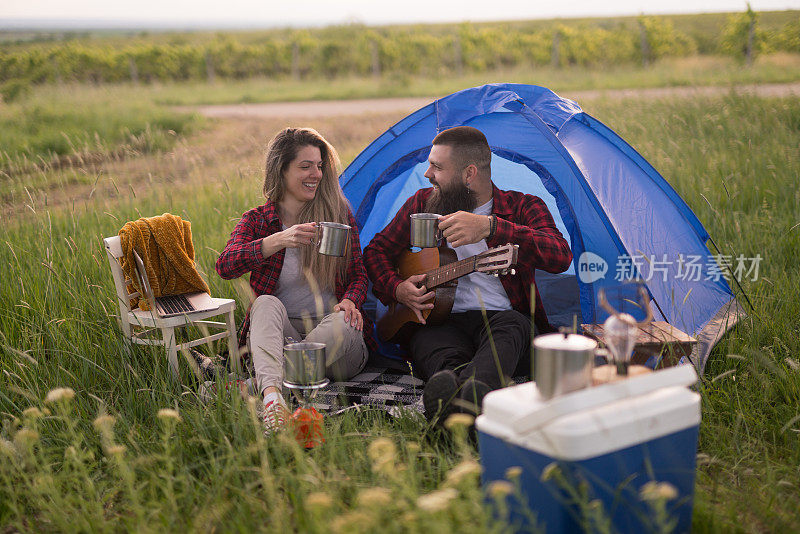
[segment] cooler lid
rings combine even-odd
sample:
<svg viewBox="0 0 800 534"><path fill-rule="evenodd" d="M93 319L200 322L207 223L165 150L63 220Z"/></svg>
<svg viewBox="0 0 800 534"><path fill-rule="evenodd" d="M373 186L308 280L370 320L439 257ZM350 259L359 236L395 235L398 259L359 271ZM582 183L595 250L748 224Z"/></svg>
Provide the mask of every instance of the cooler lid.
<svg viewBox="0 0 800 534"><path fill-rule="evenodd" d="M684 365L604 385L590 388L553 398L547 401L542 398L533 382L491 392L484 398L483 413L476 421L477 429L525 448L559 459L580 460L608 453L661 437L700 424L700 396L685 387L696 382L697 376L693 366Z"/></svg>

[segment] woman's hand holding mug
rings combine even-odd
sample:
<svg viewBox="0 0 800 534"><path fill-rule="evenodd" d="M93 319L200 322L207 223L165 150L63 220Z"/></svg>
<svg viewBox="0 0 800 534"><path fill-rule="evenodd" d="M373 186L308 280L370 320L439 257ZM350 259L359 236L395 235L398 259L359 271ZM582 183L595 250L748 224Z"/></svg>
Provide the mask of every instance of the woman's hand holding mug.
<svg viewBox="0 0 800 534"><path fill-rule="evenodd" d="M281 232L284 248L295 248L314 244L317 233L316 227L318 223L312 222L308 223L303 223L294 225Z"/></svg>

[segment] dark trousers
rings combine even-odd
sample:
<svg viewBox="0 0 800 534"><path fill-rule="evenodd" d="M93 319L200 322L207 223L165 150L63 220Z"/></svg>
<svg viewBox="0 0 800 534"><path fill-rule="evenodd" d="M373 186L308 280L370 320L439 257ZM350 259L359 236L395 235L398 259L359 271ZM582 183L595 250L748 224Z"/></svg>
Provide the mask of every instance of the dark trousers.
<svg viewBox="0 0 800 534"><path fill-rule="evenodd" d="M484 319L481 310L453 314L441 325L421 327L412 337L409 344L414 372L427 381L434 373L444 369L454 370L462 383L471 376L485 383L493 389L504 387L515 374L530 375L531 367L530 353L531 347L531 318L515 310L487 311L488 322Z"/></svg>

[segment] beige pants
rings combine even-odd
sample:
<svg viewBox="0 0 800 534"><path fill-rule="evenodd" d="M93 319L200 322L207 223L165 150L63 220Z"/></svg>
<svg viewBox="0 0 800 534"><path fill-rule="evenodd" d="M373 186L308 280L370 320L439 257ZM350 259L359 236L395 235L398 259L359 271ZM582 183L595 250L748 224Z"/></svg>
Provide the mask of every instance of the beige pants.
<svg viewBox="0 0 800 534"><path fill-rule="evenodd" d="M333 381L349 379L359 373L366 364L368 353L362 333L345 322L343 311L331 313L319 320L313 320L309 325L298 319L290 319L283 304L277 297L270 295L263 295L256 298L250 310L251 325L248 335L248 344L253 360L259 391L271 386L281 389L283 377L283 349L285 338L290 337L297 341L317 342L326 344L326 376ZM312 327L307 331L306 326Z"/></svg>

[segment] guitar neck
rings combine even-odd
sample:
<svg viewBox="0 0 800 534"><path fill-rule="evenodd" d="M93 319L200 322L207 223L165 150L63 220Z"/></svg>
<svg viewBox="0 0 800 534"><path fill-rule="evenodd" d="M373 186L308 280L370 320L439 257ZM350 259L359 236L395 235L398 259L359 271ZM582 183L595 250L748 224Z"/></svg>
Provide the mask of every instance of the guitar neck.
<svg viewBox="0 0 800 534"><path fill-rule="evenodd" d="M471 257L441 266L426 272L427 277L426 288L431 289L437 287L458 278L469 274L475 271L475 260L477 256L471 256Z"/></svg>

